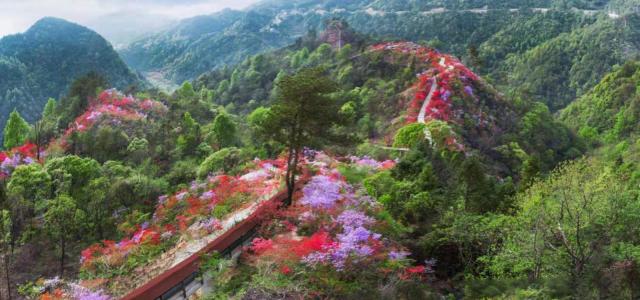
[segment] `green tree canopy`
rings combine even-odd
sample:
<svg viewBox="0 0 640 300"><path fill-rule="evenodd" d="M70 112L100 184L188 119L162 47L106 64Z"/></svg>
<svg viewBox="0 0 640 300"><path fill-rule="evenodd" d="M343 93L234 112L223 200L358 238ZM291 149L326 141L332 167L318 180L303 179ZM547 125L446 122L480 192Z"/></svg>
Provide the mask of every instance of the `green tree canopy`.
<svg viewBox="0 0 640 300"><path fill-rule="evenodd" d="M236 125L229 114L224 111L221 111L214 120L212 129L216 142L220 148L224 148L229 147L234 145L237 139L236 135L237 131Z"/></svg>
<svg viewBox="0 0 640 300"><path fill-rule="evenodd" d="M288 147L287 173L286 177L290 203L293 192L299 157L304 146L318 147L334 137L331 130L340 121L339 108L336 101L327 95L336 91L336 83L324 75L324 70L317 68L303 70L293 76L286 76L278 82L278 93L276 102L271 109L271 113L265 125L266 131L270 137Z"/></svg>
<svg viewBox="0 0 640 300"><path fill-rule="evenodd" d="M69 195L61 195L50 202L47 210L44 216L44 230L51 240L53 241L60 252L59 274L62 276L64 273L66 252L70 241L76 233L77 234L83 221L85 215L82 210L78 209L74 200Z"/></svg>
<svg viewBox="0 0 640 300"><path fill-rule="evenodd" d="M55 114L57 106L57 103L55 99L51 98L50 97L45 105L42 116L43 118L47 118L52 116Z"/></svg>
<svg viewBox="0 0 640 300"><path fill-rule="evenodd" d="M4 140L3 144L5 149L9 149L23 144L27 138L30 132L30 128L28 124L20 115L18 111L14 109L10 115L4 129Z"/></svg>

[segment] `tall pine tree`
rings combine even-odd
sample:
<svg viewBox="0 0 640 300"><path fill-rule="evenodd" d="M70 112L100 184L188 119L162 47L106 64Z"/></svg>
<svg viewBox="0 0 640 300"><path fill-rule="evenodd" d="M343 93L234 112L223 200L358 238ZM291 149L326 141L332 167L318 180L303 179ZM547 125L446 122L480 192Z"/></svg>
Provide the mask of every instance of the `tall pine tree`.
<svg viewBox="0 0 640 300"><path fill-rule="evenodd" d="M275 141L283 144L288 148L286 182L288 193L286 205L291 204L298 167L298 163L304 147L318 148L327 141L337 138L331 129L340 122L338 104L328 94L336 91L336 83L324 75L324 70L317 68L312 69L305 69L292 76L286 76L277 83L279 92L275 103L271 109L271 113L265 123L265 133Z"/></svg>

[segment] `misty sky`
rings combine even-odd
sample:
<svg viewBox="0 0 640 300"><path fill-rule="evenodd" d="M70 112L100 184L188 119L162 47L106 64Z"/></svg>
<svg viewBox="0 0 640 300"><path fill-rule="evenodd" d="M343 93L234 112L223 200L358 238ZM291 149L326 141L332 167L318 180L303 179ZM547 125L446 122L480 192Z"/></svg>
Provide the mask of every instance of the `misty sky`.
<svg viewBox="0 0 640 300"><path fill-rule="evenodd" d="M171 20L212 13L225 8L242 9L259 0L0 0L0 37L4 35L23 32L36 21L45 16L50 16L62 18L90 27L100 32L108 23L122 24L124 20L130 20L126 26L135 27L149 27L160 26Z"/></svg>

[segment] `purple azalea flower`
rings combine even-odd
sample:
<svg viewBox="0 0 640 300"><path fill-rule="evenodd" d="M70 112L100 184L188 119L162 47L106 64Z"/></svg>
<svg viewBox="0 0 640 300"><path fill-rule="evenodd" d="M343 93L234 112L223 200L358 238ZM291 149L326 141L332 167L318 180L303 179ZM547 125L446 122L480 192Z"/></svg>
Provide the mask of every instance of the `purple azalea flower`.
<svg viewBox="0 0 640 300"><path fill-rule="evenodd" d="M344 227L349 227L354 228L372 224L374 221L374 219L366 215L362 212L354 210L345 210L337 217L336 221Z"/></svg>
<svg viewBox="0 0 640 300"><path fill-rule="evenodd" d="M208 191L203 193L200 197L201 200L211 200L213 197L214 199L215 193L211 190Z"/></svg>
<svg viewBox="0 0 640 300"><path fill-rule="evenodd" d="M190 186L190 191L196 193L200 190L204 188L206 185L206 184L195 182L197 181L193 181Z"/></svg>
<svg viewBox="0 0 640 300"><path fill-rule="evenodd" d="M452 92L448 90L447 90L442 94L442 98L444 101L448 101L452 94Z"/></svg>
<svg viewBox="0 0 640 300"><path fill-rule="evenodd" d="M333 207L336 202L342 198L340 190L342 186L342 182L333 181L328 176L319 175L312 178L312 179L303 189L303 196L300 201L301 204L310 206L313 208L318 208L329 209Z"/></svg>
<svg viewBox="0 0 640 300"><path fill-rule="evenodd" d="M473 88L470 86L465 86L464 89L465 93L469 95L469 96L473 96L474 95Z"/></svg>
<svg viewBox="0 0 640 300"><path fill-rule="evenodd" d="M405 251L390 251L388 255L389 259L394 260L401 260L406 258L410 253Z"/></svg>
<svg viewBox="0 0 640 300"><path fill-rule="evenodd" d="M105 294L101 291L92 291L89 289L84 287L77 284L70 284L70 288L73 299L82 300L109 300L113 298Z"/></svg>
<svg viewBox="0 0 640 300"><path fill-rule="evenodd" d="M355 251L356 256L365 257L372 255L374 251L373 250L370 246L366 245L362 245L362 246L356 248Z"/></svg>
<svg viewBox="0 0 640 300"><path fill-rule="evenodd" d="M166 195L163 195L159 196L158 200L159 204L164 204L168 198L168 196Z"/></svg>
<svg viewBox="0 0 640 300"><path fill-rule="evenodd" d="M315 252L309 254L302 259L302 262L310 266L314 266L318 264L323 264L327 263L329 258L327 254L328 253L319 252Z"/></svg>
<svg viewBox="0 0 640 300"><path fill-rule="evenodd" d="M364 156L361 158L354 156L351 157L351 162L359 166L368 167L375 169L379 169L382 165L381 163L374 159L368 156Z"/></svg>
<svg viewBox="0 0 640 300"><path fill-rule="evenodd" d="M367 229L363 227L359 226L360 227L345 227L345 232L341 234L338 234L338 238L341 244L356 244L368 241L369 237L372 237L372 233Z"/></svg>

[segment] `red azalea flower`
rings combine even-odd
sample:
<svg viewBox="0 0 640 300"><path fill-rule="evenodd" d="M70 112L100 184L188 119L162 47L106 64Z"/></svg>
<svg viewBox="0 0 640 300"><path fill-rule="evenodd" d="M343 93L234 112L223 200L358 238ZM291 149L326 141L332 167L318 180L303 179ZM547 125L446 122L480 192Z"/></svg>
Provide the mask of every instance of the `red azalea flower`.
<svg viewBox="0 0 640 300"><path fill-rule="evenodd" d="M183 231L187 229L188 227L187 221L187 217L186 217L182 215L179 215L175 217L178 221L178 224L180 231Z"/></svg>
<svg viewBox="0 0 640 300"><path fill-rule="evenodd" d="M273 241L268 239L259 238L255 238L252 242L250 249L253 252L257 255L261 255L266 252L272 249L273 249Z"/></svg>
<svg viewBox="0 0 640 300"><path fill-rule="evenodd" d="M334 243L331 239L328 232L321 231L315 233L310 237L303 239L300 244L293 249L295 254L299 257L303 257L313 252L324 251Z"/></svg>
<svg viewBox="0 0 640 300"><path fill-rule="evenodd" d="M284 266L281 266L280 271L283 275L289 275L292 271L290 267L286 265L282 265Z"/></svg>

